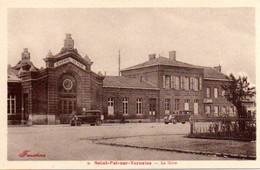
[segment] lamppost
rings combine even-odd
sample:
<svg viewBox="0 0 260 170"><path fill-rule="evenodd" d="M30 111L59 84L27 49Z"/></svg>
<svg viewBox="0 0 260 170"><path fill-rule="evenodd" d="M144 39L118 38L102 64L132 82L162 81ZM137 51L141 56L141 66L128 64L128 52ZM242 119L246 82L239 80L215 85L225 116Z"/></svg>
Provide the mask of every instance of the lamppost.
<svg viewBox="0 0 260 170"><path fill-rule="evenodd" d="M24 109L23 105L21 109L22 111L21 115L22 117L21 124L24 125L25 123L24 117L25 118L24 113Z"/></svg>

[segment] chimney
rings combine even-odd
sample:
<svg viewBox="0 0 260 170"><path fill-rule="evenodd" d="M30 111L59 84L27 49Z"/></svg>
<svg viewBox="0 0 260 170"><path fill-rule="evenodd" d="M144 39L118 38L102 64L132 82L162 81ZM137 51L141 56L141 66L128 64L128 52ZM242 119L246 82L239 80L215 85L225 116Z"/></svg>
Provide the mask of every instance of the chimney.
<svg viewBox="0 0 260 170"><path fill-rule="evenodd" d="M169 59L176 61L176 51L170 51L169 54Z"/></svg>
<svg viewBox="0 0 260 170"><path fill-rule="evenodd" d="M150 54L149 57L149 61L150 61L156 58L156 54Z"/></svg>
<svg viewBox="0 0 260 170"><path fill-rule="evenodd" d="M217 71L221 72L221 66L219 65L220 66L215 66L214 69L219 70Z"/></svg>

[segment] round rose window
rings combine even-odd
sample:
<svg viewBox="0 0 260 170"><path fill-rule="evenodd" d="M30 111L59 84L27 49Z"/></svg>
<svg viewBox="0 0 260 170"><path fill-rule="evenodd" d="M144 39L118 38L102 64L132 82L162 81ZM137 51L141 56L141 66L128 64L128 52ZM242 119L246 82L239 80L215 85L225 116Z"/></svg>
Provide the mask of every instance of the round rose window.
<svg viewBox="0 0 260 170"><path fill-rule="evenodd" d="M69 90L71 90L73 86L73 82L69 79L65 79L63 82L63 85L64 89Z"/></svg>

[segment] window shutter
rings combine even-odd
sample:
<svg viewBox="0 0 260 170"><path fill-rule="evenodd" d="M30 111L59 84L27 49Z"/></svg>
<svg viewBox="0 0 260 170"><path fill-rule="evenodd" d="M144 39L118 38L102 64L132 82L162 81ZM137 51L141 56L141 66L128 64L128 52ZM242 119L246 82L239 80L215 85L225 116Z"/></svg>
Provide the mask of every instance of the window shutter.
<svg viewBox="0 0 260 170"><path fill-rule="evenodd" d="M181 88L183 91L184 87L184 76L181 76Z"/></svg>
<svg viewBox="0 0 260 170"><path fill-rule="evenodd" d="M194 89L193 84L194 84L194 80L193 77L190 77L190 90L193 90Z"/></svg>
<svg viewBox="0 0 260 170"><path fill-rule="evenodd" d="M175 76L171 76L171 88L174 89L175 87Z"/></svg>
<svg viewBox="0 0 260 170"><path fill-rule="evenodd" d="M200 76L199 81L199 90L202 90L202 78Z"/></svg>
<svg viewBox="0 0 260 170"><path fill-rule="evenodd" d="M195 82L195 78L193 76L192 80L193 78L193 88L194 90L196 85ZM199 88L199 87L198 86L198 88Z"/></svg>
<svg viewBox="0 0 260 170"><path fill-rule="evenodd" d="M166 79L165 81L165 75L163 75L163 88L165 88L165 83Z"/></svg>
<svg viewBox="0 0 260 170"><path fill-rule="evenodd" d="M183 76L181 76L180 79L180 88L182 91L183 87Z"/></svg>

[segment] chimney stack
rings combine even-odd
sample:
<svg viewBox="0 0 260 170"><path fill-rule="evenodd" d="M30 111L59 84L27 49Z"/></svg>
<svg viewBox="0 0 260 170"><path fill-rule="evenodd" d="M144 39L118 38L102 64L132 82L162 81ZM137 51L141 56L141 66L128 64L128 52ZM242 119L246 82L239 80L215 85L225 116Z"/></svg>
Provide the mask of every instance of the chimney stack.
<svg viewBox="0 0 260 170"><path fill-rule="evenodd" d="M215 66L214 69L219 70L217 71L221 72L221 66L219 65L220 66Z"/></svg>
<svg viewBox="0 0 260 170"><path fill-rule="evenodd" d="M169 54L169 59L176 61L176 51L170 51Z"/></svg>
<svg viewBox="0 0 260 170"><path fill-rule="evenodd" d="M150 61L156 58L156 54L150 54L149 57L149 61Z"/></svg>

